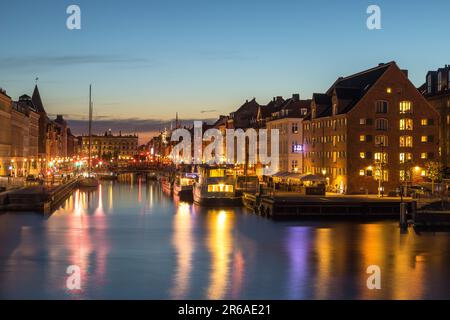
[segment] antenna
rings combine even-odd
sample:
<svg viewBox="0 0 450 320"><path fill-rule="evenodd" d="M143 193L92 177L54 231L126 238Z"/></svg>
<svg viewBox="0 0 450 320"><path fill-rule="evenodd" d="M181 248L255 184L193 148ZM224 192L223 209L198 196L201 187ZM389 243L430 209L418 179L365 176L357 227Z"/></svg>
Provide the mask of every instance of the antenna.
<svg viewBox="0 0 450 320"><path fill-rule="evenodd" d="M89 160L88 167L88 174L90 178L91 172L91 153L92 133L92 90L92 86L90 83L89 90L89 124L88 128L89 136L89 141L88 156Z"/></svg>

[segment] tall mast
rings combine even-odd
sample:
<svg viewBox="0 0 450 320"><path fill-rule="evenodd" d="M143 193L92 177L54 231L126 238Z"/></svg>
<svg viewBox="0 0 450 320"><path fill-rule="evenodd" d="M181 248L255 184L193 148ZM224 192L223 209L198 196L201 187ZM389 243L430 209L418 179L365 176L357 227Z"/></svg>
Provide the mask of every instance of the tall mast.
<svg viewBox="0 0 450 320"><path fill-rule="evenodd" d="M92 85L90 85L89 90L89 123L88 127L89 137L88 156L88 172L89 178L91 175L91 152L92 132L92 88L91 90Z"/></svg>

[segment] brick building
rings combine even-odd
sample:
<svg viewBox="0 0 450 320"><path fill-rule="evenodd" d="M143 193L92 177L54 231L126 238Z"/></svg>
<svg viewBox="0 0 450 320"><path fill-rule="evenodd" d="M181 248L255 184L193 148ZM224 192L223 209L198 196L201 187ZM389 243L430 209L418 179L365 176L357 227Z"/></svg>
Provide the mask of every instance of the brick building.
<svg viewBox="0 0 450 320"><path fill-rule="evenodd" d="M450 65L444 65L446 66L435 71L429 71L426 76L426 82L420 89L423 94L428 101L440 114L441 119L440 124L440 156L441 162L450 176Z"/></svg>
<svg viewBox="0 0 450 320"><path fill-rule="evenodd" d="M313 95L310 114L303 124L304 146L304 171L325 176L330 187L338 192L351 194L360 193L377 193L380 187L386 193L408 183L417 183L423 181L426 163L438 158L439 130L439 114L426 100L409 80L405 70L400 70L394 61L336 80L326 93Z"/></svg>

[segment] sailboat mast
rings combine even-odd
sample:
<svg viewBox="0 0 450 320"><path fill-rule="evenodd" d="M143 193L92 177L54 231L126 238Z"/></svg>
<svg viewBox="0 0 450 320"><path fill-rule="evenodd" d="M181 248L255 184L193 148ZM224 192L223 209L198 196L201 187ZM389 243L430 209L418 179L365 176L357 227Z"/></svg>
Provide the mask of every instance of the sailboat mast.
<svg viewBox="0 0 450 320"><path fill-rule="evenodd" d="M92 88L91 90L92 85L90 85L89 90L89 123L88 127L89 137L88 156L88 172L89 178L91 175L91 153L92 133Z"/></svg>

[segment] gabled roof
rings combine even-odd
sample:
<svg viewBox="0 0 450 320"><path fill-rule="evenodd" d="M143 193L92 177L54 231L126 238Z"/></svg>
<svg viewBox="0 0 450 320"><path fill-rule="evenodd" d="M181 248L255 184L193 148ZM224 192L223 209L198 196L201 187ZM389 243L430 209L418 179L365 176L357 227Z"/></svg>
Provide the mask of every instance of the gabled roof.
<svg viewBox="0 0 450 320"><path fill-rule="evenodd" d="M332 115L332 102L333 96L338 100L339 110L339 114L347 113L358 103L371 88L391 66L395 65L395 62L390 62L388 63L380 64L376 67L364 71L345 77L341 77L336 80L326 93L313 93L313 102L320 108L317 108L317 116L318 118Z"/></svg>
<svg viewBox="0 0 450 320"><path fill-rule="evenodd" d="M384 73L387 69L395 63L395 62L386 63L380 64L376 67L345 77L340 77L330 88L326 93L329 95L331 95L335 87L357 88L367 92L370 88Z"/></svg>
<svg viewBox="0 0 450 320"><path fill-rule="evenodd" d="M268 104L260 107L260 117L264 119L271 116L272 114L273 113L279 111L286 101L281 97L274 97Z"/></svg>
<svg viewBox="0 0 450 320"><path fill-rule="evenodd" d="M253 100L248 101L248 100L235 111L234 114L256 114L257 110L260 105L257 103L255 98L251 99Z"/></svg>
<svg viewBox="0 0 450 320"><path fill-rule="evenodd" d="M261 106L257 103L255 98L254 97L251 101L247 101L240 107L235 112L231 113L231 116L233 120L233 124L235 128L246 128L250 127L250 125L251 121L257 118L258 111L260 107Z"/></svg>
<svg viewBox="0 0 450 320"><path fill-rule="evenodd" d="M36 84L32 97L32 101L38 113L39 112L46 113L42 101L37 85Z"/></svg>

